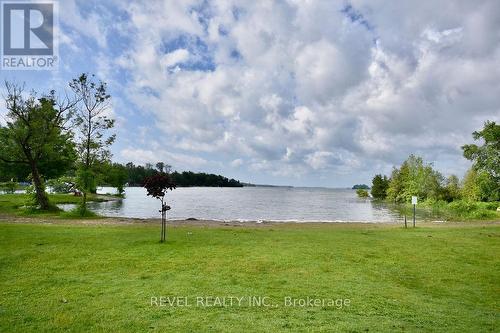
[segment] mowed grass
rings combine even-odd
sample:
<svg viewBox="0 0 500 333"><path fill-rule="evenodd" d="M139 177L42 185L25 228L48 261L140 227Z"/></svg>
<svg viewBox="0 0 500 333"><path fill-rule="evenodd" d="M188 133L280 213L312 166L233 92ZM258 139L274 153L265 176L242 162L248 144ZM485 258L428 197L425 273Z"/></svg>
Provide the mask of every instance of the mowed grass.
<svg viewBox="0 0 500 333"><path fill-rule="evenodd" d="M28 194L0 194L0 214L24 216L37 216L56 217L58 216L72 218L77 218L78 216L71 215L70 212L57 211L39 211L36 209L29 207L25 207L33 201ZM82 202L82 198L71 194L49 194L48 196L51 204L55 205L60 204L79 204ZM91 194L88 197L88 201L102 202L115 199L117 197Z"/></svg>
<svg viewBox="0 0 500 333"><path fill-rule="evenodd" d="M51 224L43 225L2 223L0 227L0 332L86 331L135 332L374 332L494 332L500 327L500 227L496 225L476 225L468 224L420 228L404 230L398 227L367 225L289 225L254 228L182 226L168 229L168 243L159 244L159 225L65 225ZM196 306L196 297L267 296L276 307L252 306ZM350 306L341 307L286 307L283 301L285 297L304 298L309 297L325 299L350 299ZM189 306L151 306L151 297L188 297Z"/></svg>

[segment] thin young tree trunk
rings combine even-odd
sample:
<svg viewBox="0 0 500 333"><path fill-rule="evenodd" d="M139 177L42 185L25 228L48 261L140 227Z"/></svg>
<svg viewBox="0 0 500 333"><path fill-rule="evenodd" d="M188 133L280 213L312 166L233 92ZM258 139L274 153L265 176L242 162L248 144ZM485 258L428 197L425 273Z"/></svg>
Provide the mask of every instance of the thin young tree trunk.
<svg viewBox="0 0 500 333"><path fill-rule="evenodd" d="M88 117L87 119L88 123L88 127L86 135L87 136L86 145L85 149L86 147L85 159L84 168L87 172L89 171L91 166L90 153L91 148L90 146L91 144L90 139L91 141L92 125L92 116L90 111L88 111ZM88 191L92 192L88 183L89 183L88 174L86 175L85 186L86 187L83 191L82 206L83 211L85 212L87 208L86 203L87 205L87 193Z"/></svg>
<svg viewBox="0 0 500 333"><path fill-rule="evenodd" d="M85 191L83 192L82 207L83 211L86 211L87 196L87 192Z"/></svg>

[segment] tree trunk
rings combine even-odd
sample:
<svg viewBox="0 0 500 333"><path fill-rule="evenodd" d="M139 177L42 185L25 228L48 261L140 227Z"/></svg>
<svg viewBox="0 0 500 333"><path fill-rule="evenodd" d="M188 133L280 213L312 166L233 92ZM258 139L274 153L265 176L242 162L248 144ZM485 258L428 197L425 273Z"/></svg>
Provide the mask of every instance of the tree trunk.
<svg viewBox="0 0 500 333"><path fill-rule="evenodd" d="M41 178L35 161L31 161L31 167L33 184L35 188L36 196L36 200L41 210L48 210L50 207L48 197L45 191L42 180Z"/></svg>
<svg viewBox="0 0 500 333"><path fill-rule="evenodd" d="M91 145L92 121L92 115L90 109L88 112L88 126L86 136L87 141L86 142L86 152L84 168L87 172L89 172L91 165L90 157ZM83 193L82 212L83 213L85 213L87 208L86 203L87 205L87 192L90 192L92 195L92 190L89 185L89 183L88 174L86 175L87 179L85 181L85 188Z"/></svg>
<svg viewBox="0 0 500 333"><path fill-rule="evenodd" d="M85 212L87 207L86 208L87 198L87 193L85 190L83 193L82 204L82 208L83 212Z"/></svg>

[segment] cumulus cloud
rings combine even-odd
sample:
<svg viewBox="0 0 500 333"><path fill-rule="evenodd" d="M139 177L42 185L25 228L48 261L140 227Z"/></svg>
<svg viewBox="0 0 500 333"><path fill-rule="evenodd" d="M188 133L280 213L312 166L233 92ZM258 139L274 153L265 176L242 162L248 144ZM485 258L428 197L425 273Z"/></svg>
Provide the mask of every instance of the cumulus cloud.
<svg viewBox="0 0 500 333"><path fill-rule="evenodd" d="M231 162L231 166L237 168L243 165L244 161L241 159L236 159Z"/></svg>
<svg viewBox="0 0 500 333"><path fill-rule="evenodd" d="M59 16L63 25L69 27L74 31L92 39L98 44L98 46L103 48L107 47L107 25L104 23L111 14L102 5L84 15L82 9L80 8L83 3L79 3L74 0L66 0L58 3L59 7ZM62 37L61 42L69 44L74 50L78 47L72 39L72 38L63 32L60 36Z"/></svg>
<svg viewBox="0 0 500 333"><path fill-rule="evenodd" d="M162 67L165 68L171 67L184 62L189 59L189 53L187 50L183 49L178 49L176 50L166 54L162 57L161 56L160 62Z"/></svg>
<svg viewBox="0 0 500 333"><path fill-rule="evenodd" d="M402 161L410 153L420 154L448 171L461 173L467 165L463 163L459 147L470 140L470 133L481 126L486 119L499 120L500 108L500 3L496 1L406 1L390 2L378 0L326 1L222 1L171 1L115 3L128 17L121 27L127 33L129 43L115 59L119 69L127 73L122 90L143 117L149 117L169 145L182 151L181 155L163 154L179 163L202 165L205 161L217 161L233 168L247 168L251 172L307 179L318 173L334 176L342 174L367 175L377 172L389 172L391 166ZM121 152L122 157L152 161L158 153L132 144ZM101 46L106 45L100 18L91 15L73 23L98 22L87 34L94 37ZM76 11L75 5L68 5L69 10Z"/></svg>

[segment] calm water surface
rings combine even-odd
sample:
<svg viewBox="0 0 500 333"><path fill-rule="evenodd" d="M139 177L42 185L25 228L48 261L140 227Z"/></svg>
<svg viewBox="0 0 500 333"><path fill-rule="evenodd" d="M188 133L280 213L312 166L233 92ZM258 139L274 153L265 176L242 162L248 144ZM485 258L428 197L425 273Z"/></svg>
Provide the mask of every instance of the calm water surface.
<svg viewBox="0 0 500 333"><path fill-rule="evenodd" d="M368 199L357 198L355 191L346 189L301 188L264 187L221 188L193 187L189 188L179 188L167 194L167 201L172 208L168 213L168 219L182 219L191 218L217 220L262 221L294 221L305 222L316 221L335 222L348 221L371 222L395 222L400 219L399 214L390 210L382 204L373 203ZM122 200L102 203L89 203L90 208L97 213L105 216L143 218L159 218L160 201L147 196L144 188L132 187L126 189L126 198ZM115 189L109 188L100 188L98 193L113 193ZM62 208L69 209L71 205L67 205Z"/></svg>

